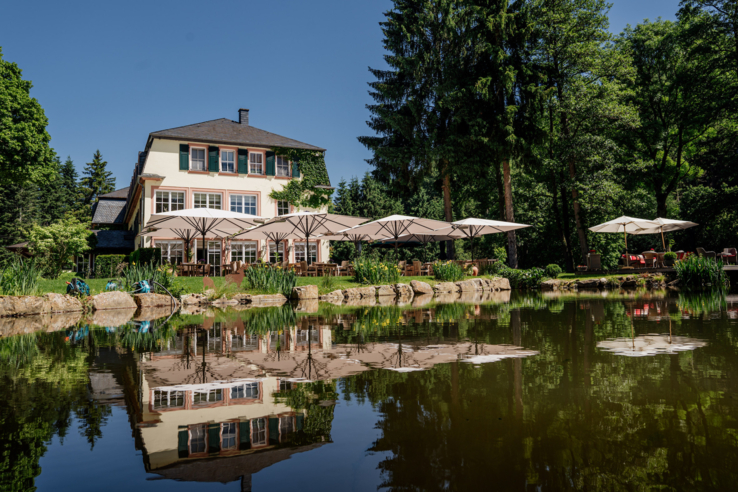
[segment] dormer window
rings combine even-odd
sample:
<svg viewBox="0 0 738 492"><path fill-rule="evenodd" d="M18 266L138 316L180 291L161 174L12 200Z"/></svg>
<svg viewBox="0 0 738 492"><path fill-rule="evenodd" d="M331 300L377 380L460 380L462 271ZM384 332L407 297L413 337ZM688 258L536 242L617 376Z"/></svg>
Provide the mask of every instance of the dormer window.
<svg viewBox="0 0 738 492"><path fill-rule="evenodd" d="M198 171L207 171L206 164L206 149L203 148L191 147L191 170Z"/></svg>
<svg viewBox="0 0 738 492"><path fill-rule="evenodd" d="M289 161L286 157L280 156L276 156L276 175L282 177L290 177L290 168Z"/></svg>
<svg viewBox="0 0 738 492"><path fill-rule="evenodd" d="M250 167L249 174L256 174L260 175L264 174L263 161L263 153L257 153L251 152L249 157Z"/></svg>

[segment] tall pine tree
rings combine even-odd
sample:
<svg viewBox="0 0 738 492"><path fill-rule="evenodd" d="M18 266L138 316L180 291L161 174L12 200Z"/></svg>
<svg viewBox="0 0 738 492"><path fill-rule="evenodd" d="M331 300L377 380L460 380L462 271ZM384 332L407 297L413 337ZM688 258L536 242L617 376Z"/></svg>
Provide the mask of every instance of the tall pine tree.
<svg viewBox="0 0 738 492"><path fill-rule="evenodd" d="M81 215L80 220L89 221L92 219L92 208L97 201L99 196L114 191L115 187L115 179L112 175L112 172L107 170L107 161L104 161L98 148L94 154L92 162L86 163L81 182L81 191L83 197Z"/></svg>

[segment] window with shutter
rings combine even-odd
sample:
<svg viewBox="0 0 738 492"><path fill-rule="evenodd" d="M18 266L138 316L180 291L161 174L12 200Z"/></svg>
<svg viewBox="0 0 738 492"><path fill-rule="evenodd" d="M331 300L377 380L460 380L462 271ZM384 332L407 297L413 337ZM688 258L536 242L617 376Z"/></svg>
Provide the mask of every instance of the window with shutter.
<svg viewBox="0 0 738 492"><path fill-rule="evenodd" d="M238 161L237 170L238 174L248 174L248 149L238 149Z"/></svg>
<svg viewBox="0 0 738 492"><path fill-rule="evenodd" d="M189 170L189 144L180 144L179 149L180 149L179 160L179 169L185 171Z"/></svg>
<svg viewBox="0 0 738 492"><path fill-rule="evenodd" d="M219 172L219 147L210 146L208 150L209 152L209 172Z"/></svg>
<svg viewBox="0 0 738 492"><path fill-rule="evenodd" d="M275 153L271 151L267 151L266 156L266 176L275 176Z"/></svg>
<svg viewBox="0 0 738 492"><path fill-rule="evenodd" d="M292 177L295 178L299 178L300 176L299 163L298 161L294 161L292 165Z"/></svg>

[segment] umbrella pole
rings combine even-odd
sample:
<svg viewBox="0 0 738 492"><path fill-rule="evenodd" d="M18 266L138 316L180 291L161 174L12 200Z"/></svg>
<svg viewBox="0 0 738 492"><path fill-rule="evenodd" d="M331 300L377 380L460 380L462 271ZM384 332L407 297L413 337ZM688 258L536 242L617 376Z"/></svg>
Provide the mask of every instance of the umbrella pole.
<svg viewBox="0 0 738 492"><path fill-rule="evenodd" d="M624 229L625 247L625 252L626 266L629 266L629 259L627 241L627 233Z"/></svg>
<svg viewBox="0 0 738 492"><path fill-rule="evenodd" d="M311 263L310 259L309 248L309 233L306 233L306 243L305 247L306 259L307 264L309 267Z"/></svg>
<svg viewBox="0 0 738 492"><path fill-rule="evenodd" d="M663 231L663 225L660 229L662 240L662 246L664 251L666 251L665 242Z"/></svg>

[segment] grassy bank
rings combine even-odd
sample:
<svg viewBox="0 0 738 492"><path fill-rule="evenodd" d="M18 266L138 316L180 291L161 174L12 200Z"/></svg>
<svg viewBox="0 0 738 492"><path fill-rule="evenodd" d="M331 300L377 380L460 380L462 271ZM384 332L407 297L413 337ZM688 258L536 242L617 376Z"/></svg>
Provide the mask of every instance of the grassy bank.
<svg viewBox="0 0 738 492"><path fill-rule="evenodd" d="M355 282L353 277L332 277L332 281L328 282L322 277L297 277L297 286L317 285L321 295L335 290L362 287L367 285ZM40 284L40 295L47 293L66 293L67 283L72 277L68 273L57 279L41 279ZM180 287L185 293L203 293L203 282L202 277L176 277L175 286ZM86 279L85 282L89 285L92 296L104 291L109 278L101 279ZM431 277L401 277L400 283L408 284L413 280L423 281L433 286L440 282ZM217 288L225 283L225 277L211 277ZM263 294L264 292L243 291L248 293ZM473 277L465 277L468 279Z"/></svg>

